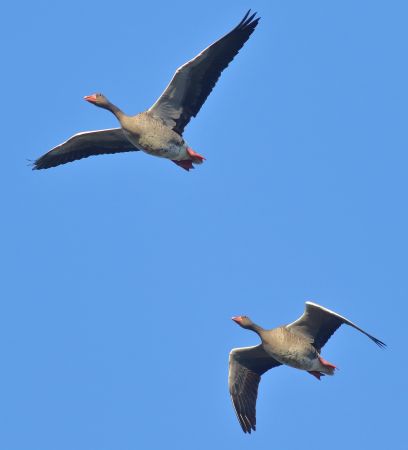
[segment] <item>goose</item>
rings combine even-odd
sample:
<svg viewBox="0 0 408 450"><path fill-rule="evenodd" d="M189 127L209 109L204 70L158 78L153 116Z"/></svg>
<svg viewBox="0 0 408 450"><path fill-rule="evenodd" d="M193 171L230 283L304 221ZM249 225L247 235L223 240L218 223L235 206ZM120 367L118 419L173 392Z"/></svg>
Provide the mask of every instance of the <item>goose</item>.
<svg viewBox="0 0 408 450"><path fill-rule="evenodd" d="M262 342L257 346L233 349L229 356L229 390L235 412L244 434L256 430L256 405L258 386L262 375L270 369L283 365L306 371L319 380L325 375L333 375L335 370L336 366L322 358L320 354L322 348L333 334L342 324L346 324L356 329L367 336L380 347L384 348L386 344L366 332L349 320L337 313L315 303L307 301L303 315L299 319L287 325L267 330L252 322L248 316L237 316L232 318L237 324L258 334Z"/></svg>
<svg viewBox="0 0 408 450"><path fill-rule="evenodd" d="M150 109L133 116L127 115L100 93L84 96L85 100L96 106L107 110L114 114L120 124L120 128L115 128L77 133L36 160L33 165L34 170L46 169L94 155L108 154L141 150L151 155L168 159L187 171L194 168L194 164L200 164L206 159L189 147L183 137L184 129L191 119L196 116L214 87L222 72L234 58L254 31L260 19L249 10L238 25L228 33L205 49L194 58L178 68L167 87Z"/></svg>

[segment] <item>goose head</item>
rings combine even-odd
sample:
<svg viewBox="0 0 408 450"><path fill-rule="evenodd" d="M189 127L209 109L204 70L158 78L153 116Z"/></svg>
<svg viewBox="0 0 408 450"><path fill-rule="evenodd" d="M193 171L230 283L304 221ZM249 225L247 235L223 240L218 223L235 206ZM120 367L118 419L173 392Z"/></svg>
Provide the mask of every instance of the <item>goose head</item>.
<svg viewBox="0 0 408 450"><path fill-rule="evenodd" d="M231 319L243 328L249 329L253 329L254 325L255 325L253 321L247 316L235 316Z"/></svg>
<svg viewBox="0 0 408 450"><path fill-rule="evenodd" d="M95 93L84 97L84 100L88 101L96 106L107 109L111 109L111 104L107 98L101 93Z"/></svg>

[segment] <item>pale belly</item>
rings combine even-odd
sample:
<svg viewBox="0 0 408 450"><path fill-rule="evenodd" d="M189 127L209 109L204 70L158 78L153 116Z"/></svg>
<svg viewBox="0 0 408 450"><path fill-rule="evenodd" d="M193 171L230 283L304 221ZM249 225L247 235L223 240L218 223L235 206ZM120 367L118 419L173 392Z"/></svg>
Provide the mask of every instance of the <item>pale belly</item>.
<svg viewBox="0 0 408 450"><path fill-rule="evenodd" d="M187 146L185 143L179 144L172 142L163 142L155 136L147 136L139 137L132 134L124 130L126 136L129 141L139 149L150 155L177 161L186 160L191 159L187 152Z"/></svg>
<svg viewBox="0 0 408 450"><path fill-rule="evenodd" d="M299 351L299 349L295 347L293 348L287 348L283 351L277 351L269 346L264 344L264 347L267 353L282 364L284 364L297 369L309 371L314 370L319 370L316 368L320 367L320 363L317 357L317 355L312 352L304 351Z"/></svg>

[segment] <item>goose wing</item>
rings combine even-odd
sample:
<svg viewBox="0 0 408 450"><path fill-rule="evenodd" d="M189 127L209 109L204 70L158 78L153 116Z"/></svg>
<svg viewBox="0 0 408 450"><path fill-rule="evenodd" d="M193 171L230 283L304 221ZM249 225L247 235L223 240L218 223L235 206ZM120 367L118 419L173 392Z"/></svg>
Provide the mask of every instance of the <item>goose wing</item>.
<svg viewBox="0 0 408 450"><path fill-rule="evenodd" d="M84 158L95 155L134 151L139 151L127 139L121 128L115 128L77 133L61 144L57 146L36 160L33 165L34 170L46 169Z"/></svg>
<svg viewBox="0 0 408 450"><path fill-rule="evenodd" d="M310 340L310 341L319 352L333 334L342 324L346 324L356 329L367 336L380 347L385 347L386 344L363 330L346 318L324 307L312 302L306 302L305 310L302 316L294 322L286 326L289 329L293 332L302 336Z"/></svg>
<svg viewBox="0 0 408 450"><path fill-rule="evenodd" d="M257 346L233 349L230 353L229 358L229 390L235 412L242 429L246 434L256 430L256 403L259 383L262 375L271 368L281 365L278 361L268 355L263 348L261 344Z"/></svg>
<svg viewBox="0 0 408 450"><path fill-rule="evenodd" d="M196 116L214 87L222 72L229 64L250 37L258 23L259 18L255 18L256 13L251 15L249 10L242 20L233 30L209 46L194 58L178 68L170 83L157 101L149 110L153 115L162 119L168 126L181 135L192 117Z"/></svg>

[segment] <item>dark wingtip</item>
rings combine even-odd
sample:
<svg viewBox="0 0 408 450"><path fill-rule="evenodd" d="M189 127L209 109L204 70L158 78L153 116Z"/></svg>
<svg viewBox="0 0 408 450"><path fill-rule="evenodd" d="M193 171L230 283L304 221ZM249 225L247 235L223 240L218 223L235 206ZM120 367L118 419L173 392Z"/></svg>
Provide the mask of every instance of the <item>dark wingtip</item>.
<svg viewBox="0 0 408 450"><path fill-rule="evenodd" d="M376 345L383 349L387 347L387 345L385 343L371 335L367 333L365 333Z"/></svg>
<svg viewBox="0 0 408 450"><path fill-rule="evenodd" d="M249 9L246 13L241 22L241 23L245 22L245 21L251 12L251 9Z"/></svg>
<svg viewBox="0 0 408 450"><path fill-rule="evenodd" d="M249 23L254 19L257 13L256 12L254 13L248 18L246 22ZM259 21L259 18L258 19Z"/></svg>
<svg viewBox="0 0 408 450"><path fill-rule="evenodd" d="M29 165L32 169L33 170L41 170L47 168L42 162L42 157L39 158L35 160L31 160L27 159L28 163L29 161L28 167Z"/></svg>
<svg viewBox="0 0 408 450"><path fill-rule="evenodd" d="M40 170L44 168L39 164L38 160L31 163L32 170Z"/></svg>
<svg viewBox="0 0 408 450"><path fill-rule="evenodd" d="M255 433L256 429L256 426L250 423L250 424L246 431L244 432L250 434L251 434L253 430Z"/></svg>
<svg viewBox="0 0 408 450"><path fill-rule="evenodd" d="M378 339L373 337L371 338L380 348L384 349L387 348L387 344L386 344Z"/></svg>
<svg viewBox="0 0 408 450"><path fill-rule="evenodd" d="M245 427L241 424L242 429L245 434L250 434L253 432L251 431L256 431L256 427L252 425L247 426L245 423Z"/></svg>
<svg viewBox="0 0 408 450"><path fill-rule="evenodd" d="M255 12L251 14L251 9L249 9L243 18L237 26L236 29L240 29L249 27L250 25L254 30L257 25L260 19L260 17L256 17L257 13L258 12Z"/></svg>

